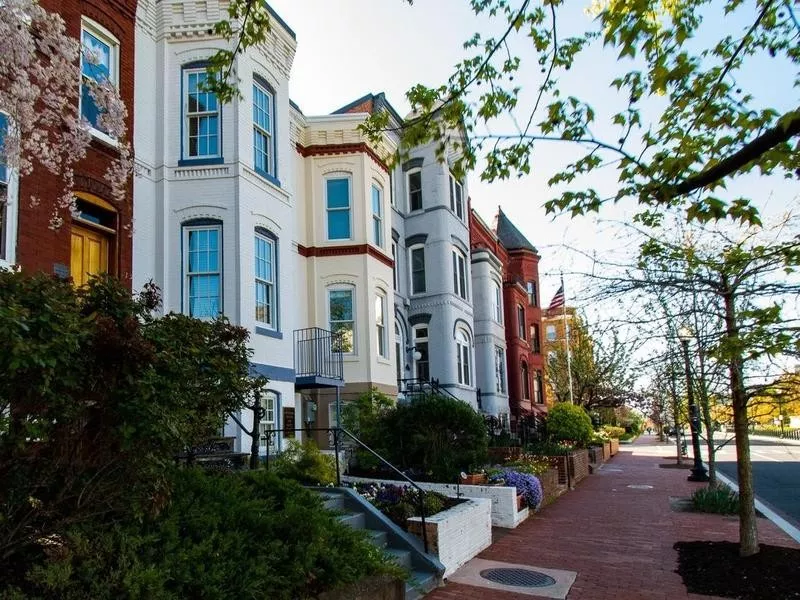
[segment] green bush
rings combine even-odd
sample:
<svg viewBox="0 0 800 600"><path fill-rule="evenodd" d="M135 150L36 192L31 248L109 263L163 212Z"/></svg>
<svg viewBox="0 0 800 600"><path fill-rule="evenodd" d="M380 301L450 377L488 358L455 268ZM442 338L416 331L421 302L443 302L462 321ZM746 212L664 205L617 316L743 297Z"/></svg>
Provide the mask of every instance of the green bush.
<svg viewBox="0 0 800 600"><path fill-rule="evenodd" d="M74 526L24 570L7 593L7 597L78 599L156 598L176 600L186 598L224 599L234 597L285 600L316 597L320 593L374 574L402 575L361 532L349 528L324 509L319 496L263 470L241 474L212 474L189 468L175 475L173 501L158 517L142 521L132 520L111 526Z"/></svg>
<svg viewBox="0 0 800 600"><path fill-rule="evenodd" d="M526 454L537 456L559 456L563 455L567 452L573 450L574 446L564 443L549 441L539 441L530 443L526 447Z"/></svg>
<svg viewBox="0 0 800 600"><path fill-rule="evenodd" d="M609 425L603 425L602 430L611 438L621 439L626 433L625 428Z"/></svg>
<svg viewBox="0 0 800 600"><path fill-rule="evenodd" d="M720 514L738 514L739 510L739 498L738 494L726 486L720 485L697 489L692 496L692 503L695 511L702 512Z"/></svg>
<svg viewBox="0 0 800 600"><path fill-rule="evenodd" d="M402 469L416 471L415 475L438 481L453 482L461 471L469 471L485 464L488 459L487 451L488 437L483 417L467 404L454 398L435 395L430 395L418 398L408 404L400 405L382 418L384 435L382 440L371 440L389 460Z"/></svg>
<svg viewBox="0 0 800 600"><path fill-rule="evenodd" d="M591 439L594 433L590 417L583 408L569 403L556 403L548 412L546 424L548 437L555 441L569 441L581 446L586 445Z"/></svg>
<svg viewBox="0 0 800 600"><path fill-rule="evenodd" d="M335 457L323 454L314 441L309 440L304 443L294 440L289 440L287 446L270 465L270 469L283 478L288 478L309 485L332 485L336 483L336 474Z"/></svg>
<svg viewBox="0 0 800 600"><path fill-rule="evenodd" d="M342 425L350 432L371 447L379 447L385 436L385 417L394 407L395 403L393 399L373 388L371 390L360 395L356 400L345 403L342 409ZM355 450L355 461L359 468L367 470L382 469L384 464L370 453L358 446Z"/></svg>

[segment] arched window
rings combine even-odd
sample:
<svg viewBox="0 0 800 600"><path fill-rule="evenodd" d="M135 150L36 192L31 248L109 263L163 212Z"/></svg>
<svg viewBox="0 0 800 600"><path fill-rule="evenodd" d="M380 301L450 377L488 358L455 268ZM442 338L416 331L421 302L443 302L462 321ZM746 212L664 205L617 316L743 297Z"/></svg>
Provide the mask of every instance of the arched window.
<svg viewBox="0 0 800 600"><path fill-rule="evenodd" d="M471 385L470 340L466 331L459 329L456 335L457 365L457 379L459 384L469 386Z"/></svg>
<svg viewBox="0 0 800 600"><path fill-rule="evenodd" d="M530 399L530 383L528 367L527 363L522 362L521 367L522 393L523 399Z"/></svg>
<svg viewBox="0 0 800 600"><path fill-rule="evenodd" d="M217 220L201 219L183 223L183 265L184 279L184 313L196 318L213 318L222 312L222 223Z"/></svg>

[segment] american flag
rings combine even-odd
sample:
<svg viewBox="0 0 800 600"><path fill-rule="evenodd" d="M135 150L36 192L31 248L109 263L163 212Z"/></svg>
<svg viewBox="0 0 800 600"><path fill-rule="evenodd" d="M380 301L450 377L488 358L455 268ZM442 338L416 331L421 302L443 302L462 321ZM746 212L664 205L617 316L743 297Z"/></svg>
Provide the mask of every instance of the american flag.
<svg viewBox="0 0 800 600"><path fill-rule="evenodd" d="M552 310L563 307L565 303L564 287L563 282L554 296L547 310Z"/></svg>

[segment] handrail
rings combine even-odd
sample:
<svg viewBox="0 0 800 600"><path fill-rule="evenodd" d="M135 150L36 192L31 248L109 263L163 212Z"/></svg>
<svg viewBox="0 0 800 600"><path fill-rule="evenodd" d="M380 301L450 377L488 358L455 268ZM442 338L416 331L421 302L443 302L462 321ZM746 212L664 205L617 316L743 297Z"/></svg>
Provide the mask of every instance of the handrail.
<svg viewBox="0 0 800 600"><path fill-rule="evenodd" d="M266 434L267 442L267 468L269 468L269 452L271 437L279 432L290 431L302 431L306 432L321 431L333 432L334 438L334 450L336 465L337 483L340 484L339 451L339 434L343 433L386 465L394 472L416 489L419 493L420 512L424 550L427 555L428 551L428 540L425 516L424 496L426 492L420 486L386 459L371 448L349 431L340 426L331 428L297 428L293 429L285 428L267 430Z"/></svg>

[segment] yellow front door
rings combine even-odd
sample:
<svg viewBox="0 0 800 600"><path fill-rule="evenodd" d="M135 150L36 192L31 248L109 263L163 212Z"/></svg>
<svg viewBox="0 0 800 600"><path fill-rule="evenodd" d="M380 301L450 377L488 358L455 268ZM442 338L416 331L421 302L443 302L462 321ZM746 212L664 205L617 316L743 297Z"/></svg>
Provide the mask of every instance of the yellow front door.
<svg viewBox="0 0 800 600"><path fill-rule="evenodd" d="M108 268L109 243L107 237L100 233L73 224L71 231L71 273L74 285L79 286L84 285L88 280L90 276L107 272Z"/></svg>

